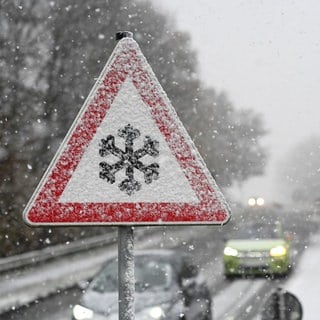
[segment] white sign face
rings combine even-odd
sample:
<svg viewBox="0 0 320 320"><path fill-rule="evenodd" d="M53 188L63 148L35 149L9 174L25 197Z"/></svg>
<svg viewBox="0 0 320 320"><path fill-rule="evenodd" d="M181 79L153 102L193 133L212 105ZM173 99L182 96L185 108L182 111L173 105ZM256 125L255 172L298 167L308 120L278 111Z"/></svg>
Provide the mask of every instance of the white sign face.
<svg viewBox="0 0 320 320"><path fill-rule="evenodd" d="M224 198L183 126L171 104L135 41L129 38L123 38L118 44L96 83L24 212L24 220L31 225L55 225L94 224L117 225L201 224L222 224L227 222L230 216L229 210Z"/></svg>
<svg viewBox="0 0 320 320"><path fill-rule="evenodd" d="M163 202L192 203L196 204L199 201L185 176L179 164L173 155L160 131L151 116L149 108L145 104L133 84L131 79L127 78L123 84L103 121L98 129L96 134L88 146L81 159L78 166L67 185L59 200L61 202L93 203L98 202L104 203L123 202L138 202L159 203ZM99 163L104 161L111 165L121 162L121 158L111 154L105 157L100 157L99 150L102 139L106 139L107 135L112 135L115 139L115 147L125 152L125 139L118 136L118 130L125 127L129 124L140 132L140 136L134 140L133 151L143 148L144 139L148 136L152 139L158 142L159 155L154 157L146 155L138 159L146 166L156 163L159 165L159 177L150 184L143 183L144 179L144 172L135 168L134 173L134 179L141 184L140 190L130 195L119 190L119 184L126 179L126 168L124 163L115 174L115 183L111 184L99 178Z"/></svg>

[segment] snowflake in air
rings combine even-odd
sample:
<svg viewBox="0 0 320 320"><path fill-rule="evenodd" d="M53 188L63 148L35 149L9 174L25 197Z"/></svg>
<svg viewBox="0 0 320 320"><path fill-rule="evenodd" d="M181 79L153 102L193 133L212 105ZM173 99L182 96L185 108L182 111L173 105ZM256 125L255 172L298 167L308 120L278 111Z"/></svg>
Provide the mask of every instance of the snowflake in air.
<svg viewBox="0 0 320 320"><path fill-rule="evenodd" d="M150 138L149 136L145 136L143 147L134 151L134 140L140 136L140 131L134 128L129 124L123 128L118 130L118 136L125 139L125 149L124 151L115 145L115 137L112 135L108 135L106 139L101 139L99 153L101 157L105 157L111 154L115 156L120 160L113 164L109 164L106 162L99 162L100 170L99 177L105 180L111 184L115 183L116 179L115 174L120 170L125 169L125 174L127 178L125 179L118 185L120 190L125 192L130 196L141 189L141 183L134 179L134 169L141 171L144 175L144 180L146 184L150 184L154 180L158 179L159 175L159 163L153 163L149 165L145 165L139 160L146 155L149 155L156 158L159 154L159 142Z"/></svg>

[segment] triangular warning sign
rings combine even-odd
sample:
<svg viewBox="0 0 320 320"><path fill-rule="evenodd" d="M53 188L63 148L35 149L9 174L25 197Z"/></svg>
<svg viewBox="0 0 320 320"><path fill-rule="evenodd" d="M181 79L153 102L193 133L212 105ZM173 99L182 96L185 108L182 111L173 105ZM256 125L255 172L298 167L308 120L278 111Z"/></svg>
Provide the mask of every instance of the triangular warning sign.
<svg viewBox="0 0 320 320"><path fill-rule="evenodd" d="M24 220L31 225L45 225L104 224L117 225L202 224L224 224L230 217L228 207L220 191L187 133L136 42L131 38L123 38L119 42L49 167L24 212Z"/></svg>

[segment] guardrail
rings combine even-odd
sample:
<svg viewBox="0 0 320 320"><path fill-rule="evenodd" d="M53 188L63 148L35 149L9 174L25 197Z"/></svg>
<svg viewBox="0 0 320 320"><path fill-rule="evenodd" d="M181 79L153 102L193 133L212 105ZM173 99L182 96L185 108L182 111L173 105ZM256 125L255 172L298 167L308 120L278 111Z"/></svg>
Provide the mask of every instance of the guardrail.
<svg viewBox="0 0 320 320"><path fill-rule="evenodd" d="M118 241L117 234L117 230L101 235L88 238L84 238L79 240L61 244L47 247L40 250L36 250L13 256L2 258L0 258L0 273L2 273L15 269L26 267L26 266L48 261L52 259L65 256L76 253L85 251L105 245L109 245L114 243ZM147 227L141 227L134 237L138 239L150 233L154 233L154 227L151 229Z"/></svg>
<svg viewBox="0 0 320 320"><path fill-rule="evenodd" d="M0 259L0 272L2 273L9 270L21 268L29 265L47 261L54 258L60 257L87 250L108 244L115 243L117 240L117 231L112 232L107 234L79 240L68 243L46 247L46 248L39 250L32 251L21 254Z"/></svg>

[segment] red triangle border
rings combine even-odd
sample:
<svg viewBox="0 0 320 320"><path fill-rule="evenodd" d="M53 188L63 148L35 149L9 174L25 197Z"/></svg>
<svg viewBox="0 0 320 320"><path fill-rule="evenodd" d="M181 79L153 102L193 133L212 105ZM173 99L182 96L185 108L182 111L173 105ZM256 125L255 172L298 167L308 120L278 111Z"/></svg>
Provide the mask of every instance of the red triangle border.
<svg viewBox="0 0 320 320"><path fill-rule="evenodd" d="M190 139L154 74L140 50L137 44L133 39L125 38L120 41L114 51L95 86L91 92L60 148L25 210L24 219L29 225L69 225L80 224L91 225L95 224L116 225L130 225L197 224L225 224L230 218L229 209L223 197ZM60 203L59 199L72 175L80 161L83 154L104 118L127 77L130 77L145 104L150 107L151 114L170 149L185 173L186 177L199 200L198 204L180 203Z"/></svg>

